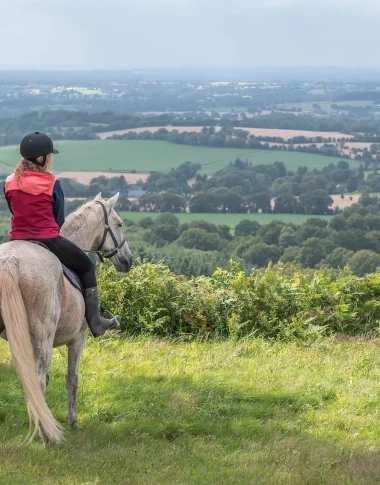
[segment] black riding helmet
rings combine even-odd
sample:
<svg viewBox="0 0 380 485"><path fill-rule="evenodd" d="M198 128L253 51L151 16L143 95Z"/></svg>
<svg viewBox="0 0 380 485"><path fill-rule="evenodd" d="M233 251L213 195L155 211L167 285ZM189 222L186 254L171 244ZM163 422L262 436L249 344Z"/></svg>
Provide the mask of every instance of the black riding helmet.
<svg viewBox="0 0 380 485"><path fill-rule="evenodd" d="M26 159L39 166L45 166L47 156L52 153L55 154L59 154L58 150L54 149L53 143L50 137L43 133L37 132L26 134L26 136L22 140L20 146L20 153L24 159ZM40 164L37 159L42 156L44 161Z"/></svg>

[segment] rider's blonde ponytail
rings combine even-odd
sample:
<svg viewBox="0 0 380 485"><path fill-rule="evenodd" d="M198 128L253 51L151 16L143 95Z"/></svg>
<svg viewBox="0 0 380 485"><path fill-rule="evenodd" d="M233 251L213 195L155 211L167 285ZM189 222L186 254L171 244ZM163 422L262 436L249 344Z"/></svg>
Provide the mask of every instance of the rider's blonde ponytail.
<svg viewBox="0 0 380 485"><path fill-rule="evenodd" d="M16 179L23 177L25 171L40 172L47 173L51 173L52 158L52 154L48 154L46 160L45 166L38 166L30 161L22 158L16 167L15 172ZM39 163L43 163L43 158L42 156L36 159Z"/></svg>

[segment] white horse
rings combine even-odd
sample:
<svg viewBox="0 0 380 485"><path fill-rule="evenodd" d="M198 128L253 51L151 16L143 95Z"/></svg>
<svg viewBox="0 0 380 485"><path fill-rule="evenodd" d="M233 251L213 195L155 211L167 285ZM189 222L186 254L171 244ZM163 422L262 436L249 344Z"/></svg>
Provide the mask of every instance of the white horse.
<svg viewBox="0 0 380 485"><path fill-rule="evenodd" d="M76 408L76 395L78 384L78 370L81 353L86 340L88 329L84 316L84 302L81 292L72 286L64 276L61 264L56 256L44 248L28 241L12 241L0 245L0 303L1 307L0 336L8 340L16 369L23 384L31 427L28 436L30 442L38 431L42 439L47 442L58 443L62 440L62 430L46 404L44 395L46 391L53 347L68 345L68 372L66 378L66 384L68 392L68 406L67 421L73 427L78 427ZM70 215L61 230L61 234L84 250L94 249L110 259L118 271L127 272L132 266L132 255L122 233L122 221L114 210L119 194L106 201L98 194L94 201L89 202Z"/></svg>

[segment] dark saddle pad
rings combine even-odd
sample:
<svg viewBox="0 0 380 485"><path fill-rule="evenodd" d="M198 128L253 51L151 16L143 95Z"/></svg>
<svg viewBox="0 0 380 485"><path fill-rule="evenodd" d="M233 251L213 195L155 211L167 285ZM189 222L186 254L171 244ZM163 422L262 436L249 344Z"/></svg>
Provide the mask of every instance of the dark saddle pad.
<svg viewBox="0 0 380 485"><path fill-rule="evenodd" d="M64 265L62 263L62 266L63 274L72 285L73 286L81 292L83 293L83 288L81 284L80 280L76 273L68 268ZM34 241L30 240L29 242L31 242L40 246L44 248L49 251L49 248L45 245L39 241Z"/></svg>
<svg viewBox="0 0 380 485"><path fill-rule="evenodd" d="M83 288L81 284L80 280L76 273L68 268L64 265L62 263L62 266L63 274L72 285L81 292L83 293Z"/></svg>

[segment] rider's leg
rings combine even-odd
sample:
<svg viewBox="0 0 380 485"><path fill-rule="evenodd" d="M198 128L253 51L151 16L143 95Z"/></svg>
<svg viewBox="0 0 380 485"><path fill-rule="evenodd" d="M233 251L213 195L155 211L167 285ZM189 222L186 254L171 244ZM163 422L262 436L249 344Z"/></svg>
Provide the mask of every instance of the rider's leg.
<svg viewBox="0 0 380 485"><path fill-rule="evenodd" d="M62 263L77 274L81 281L84 290L83 294L85 303L85 316L89 327L94 337L98 337L108 330L115 327L118 323L119 318L115 317L111 319L106 319L99 314L99 302L95 271L95 267L87 255L77 246L63 237L60 236L56 238L41 240L58 258Z"/></svg>

